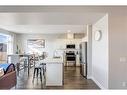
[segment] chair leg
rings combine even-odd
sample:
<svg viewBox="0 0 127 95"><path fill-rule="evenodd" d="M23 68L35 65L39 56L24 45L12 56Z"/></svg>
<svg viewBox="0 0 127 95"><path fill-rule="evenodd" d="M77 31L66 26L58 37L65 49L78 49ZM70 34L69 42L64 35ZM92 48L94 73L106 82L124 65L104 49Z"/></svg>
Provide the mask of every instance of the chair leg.
<svg viewBox="0 0 127 95"><path fill-rule="evenodd" d="M40 78L42 84L42 73L40 68Z"/></svg>
<svg viewBox="0 0 127 95"><path fill-rule="evenodd" d="M32 82L34 83L34 81L36 69L34 67L34 71L33 80Z"/></svg>
<svg viewBox="0 0 127 95"><path fill-rule="evenodd" d="M44 65L43 72L44 79L46 79L45 72L46 74L46 69Z"/></svg>
<svg viewBox="0 0 127 95"><path fill-rule="evenodd" d="M43 85L45 86L43 86L45 89L46 85L46 77L45 72L46 74L46 68L44 66L43 71L44 83Z"/></svg>
<svg viewBox="0 0 127 95"><path fill-rule="evenodd" d="M38 79L38 74L39 70L37 68L37 72L36 75Z"/></svg>
<svg viewBox="0 0 127 95"><path fill-rule="evenodd" d="M38 80L39 70L37 67L37 74L36 72L37 78L37 83L38 85Z"/></svg>
<svg viewBox="0 0 127 95"><path fill-rule="evenodd" d="M40 75L41 87L43 90L42 78L42 69L40 69Z"/></svg>

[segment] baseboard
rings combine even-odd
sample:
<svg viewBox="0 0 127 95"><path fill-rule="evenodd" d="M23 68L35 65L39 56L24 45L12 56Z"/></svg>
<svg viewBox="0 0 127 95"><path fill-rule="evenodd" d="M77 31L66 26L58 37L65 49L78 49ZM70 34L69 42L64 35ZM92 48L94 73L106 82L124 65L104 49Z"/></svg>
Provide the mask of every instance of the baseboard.
<svg viewBox="0 0 127 95"><path fill-rule="evenodd" d="M92 79L92 76L87 76L87 79Z"/></svg>
<svg viewBox="0 0 127 95"><path fill-rule="evenodd" d="M90 77L102 90L106 90L108 88L103 87L94 77Z"/></svg>

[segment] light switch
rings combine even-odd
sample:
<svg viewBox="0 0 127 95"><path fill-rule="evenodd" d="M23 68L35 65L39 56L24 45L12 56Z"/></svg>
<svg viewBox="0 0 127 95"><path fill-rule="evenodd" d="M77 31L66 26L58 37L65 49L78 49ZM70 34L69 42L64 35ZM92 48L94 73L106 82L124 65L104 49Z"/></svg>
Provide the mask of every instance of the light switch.
<svg viewBox="0 0 127 95"><path fill-rule="evenodd" d="M126 57L120 57L120 62L126 62Z"/></svg>
<svg viewBox="0 0 127 95"><path fill-rule="evenodd" d="M126 87L126 82L122 82L122 86L125 87Z"/></svg>

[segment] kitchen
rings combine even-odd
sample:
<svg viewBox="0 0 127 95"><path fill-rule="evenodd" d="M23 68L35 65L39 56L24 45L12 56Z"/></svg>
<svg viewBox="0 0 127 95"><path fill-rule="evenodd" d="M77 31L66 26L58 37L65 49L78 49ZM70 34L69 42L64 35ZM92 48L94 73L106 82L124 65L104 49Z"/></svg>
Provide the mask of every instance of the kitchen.
<svg viewBox="0 0 127 95"><path fill-rule="evenodd" d="M68 32L63 35L64 34L56 34L58 35L50 34L37 35L27 34L18 34L16 35L17 43L17 47L18 47L16 51L18 51L16 55L15 53L16 57L17 55L28 54L32 53L40 55L43 52L45 52L47 57L43 60L42 59L41 63L46 63L46 86L63 86L64 82L64 67L79 67L80 65L80 43L82 43L82 40L85 35L84 33L73 33L69 31L69 34ZM41 39L43 38L44 43L44 47L35 47L31 46L30 48L30 44L27 42L30 40L35 39L33 40L37 39L37 40ZM16 63L17 62L11 61L12 63ZM31 73L31 69L30 72L28 69L29 73ZM16 59L15 58L11 58L14 59ZM12 55L10 56L12 57ZM14 54L13 55L14 57Z"/></svg>

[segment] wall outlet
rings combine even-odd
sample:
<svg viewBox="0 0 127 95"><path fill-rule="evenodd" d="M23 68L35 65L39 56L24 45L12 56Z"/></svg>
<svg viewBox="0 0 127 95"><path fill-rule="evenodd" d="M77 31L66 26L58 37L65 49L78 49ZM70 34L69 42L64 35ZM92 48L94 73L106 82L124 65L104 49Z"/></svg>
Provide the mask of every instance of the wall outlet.
<svg viewBox="0 0 127 95"><path fill-rule="evenodd" d="M127 83L126 82L122 82L122 86L125 87L127 86Z"/></svg>
<svg viewBox="0 0 127 95"><path fill-rule="evenodd" d="M120 62L126 62L126 57L120 57Z"/></svg>

